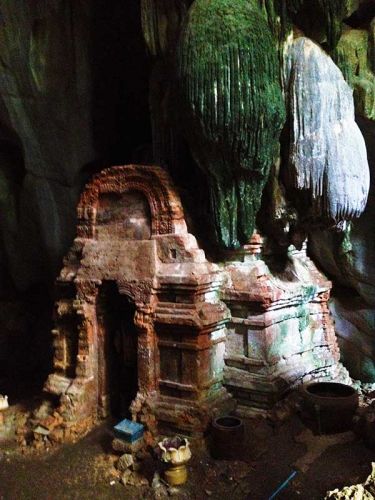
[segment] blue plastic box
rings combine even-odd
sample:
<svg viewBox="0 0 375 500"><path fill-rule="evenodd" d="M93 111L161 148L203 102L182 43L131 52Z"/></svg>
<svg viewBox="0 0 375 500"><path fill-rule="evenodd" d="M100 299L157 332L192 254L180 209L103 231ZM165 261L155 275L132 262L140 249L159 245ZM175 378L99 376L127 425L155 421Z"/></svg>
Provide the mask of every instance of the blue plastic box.
<svg viewBox="0 0 375 500"><path fill-rule="evenodd" d="M144 433L144 427L142 424L126 419L125 419L120 422L114 426L114 430L116 437L117 437L129 443L133 443L142 437Z"/></svg>

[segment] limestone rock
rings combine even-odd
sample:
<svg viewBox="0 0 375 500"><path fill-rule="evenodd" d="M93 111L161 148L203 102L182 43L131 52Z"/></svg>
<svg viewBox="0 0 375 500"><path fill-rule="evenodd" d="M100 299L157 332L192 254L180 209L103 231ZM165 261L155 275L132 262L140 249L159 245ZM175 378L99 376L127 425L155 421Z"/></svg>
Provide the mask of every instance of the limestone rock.
<svg viewBox="0 0 375 500"><path fill-rule="evenodd" d="M130 468L134 463L133 457L131 454L125 453L119 459L117 463L116 467L119 471L123 472Z"/></svg>
<svg viewBox="0 0 375 500"><path fill-rule="evenodd" d="M18 288L25 289L41 280L42 275L50 281L55 275L65 251L74 236L75 209L82 183L80 171L94 156L91 134L91 85L88 67L89 13L87 0L75 2L67 1L37 2L3 0L1 4L1 16L2 22L0 38L1 57L0 68L2 76L0 84L0 124L2 167L0 177L0 209L3 215L0 230L9 271Z"/></svg>
<svg viewBox="0 0 375 500"><path fill-rule="evenodd" d="M169 496L167 487L163 485L159 486L154 492L154 496L155 500L164 499L168 498Z"/></svg>
<svg viewBox="0 0 375 500"><path fill-rule="evenodd" d="M305 219L322 220L331 225L336 225L343 221L359 217L366 205L369 187L369 170L364 139L354 120L354 108L352 92L338 68L327 54L317 44L302 36L291 43L286 54L285 75L288 105L291 123L289 159L286 175L286 183L289 190L296 193L300 211Z"/></svg>
<svg viewBox="0 0 375 500"><path fill-rule="evenodd" d="M137 472L132 472L128 469L123 475L121 479L121 482L125 485L135 486L138 487L149 486L149 483L147 479L143 476Z"/></svg>
<svg viewBox="0 0 375 500"><path fill-rule="evenodd" d="M129 470L131 469L127 469L122 475L120 480L122 484L126 486L127 485L130 478L132 474L133 473Z"/></svg>
<svg viewBox="0 0 375 500"><path fill-rule="evenodd" d="M329 48L334 48L339 40L342 28L342 21L350 15L358 6L358 0L286 0L285 3L296 24L310 37L320 43L325 42Z"/></svg>
<svg viewBox="0 0 375 500"><path fill-rule="evenodd" d="M173 497L174 496L179 496L181 492L179 488L171 486L169 487L168 488L168 492L169 496Z"/></svg>
<svg viewBox="0 0 375 500"><path fill-rule="evenodd" d="M196 0L190 8L181 34L177 55L177 74L184 119L180 122L195 160L206 176L209 184L211 209L218 243L225 247L236 247L247 242L253 233L255 218L260 206L261 196L272 164L278 153L278 142L285 115L279 79L276 42L265 18L256 1L242 0L235 2L231 0Z"/></svg>
<svg viewBox="0 0 375 500"><path fill-rule="evenodd" d="M340 67L346 80L354 90L354 97L356 112L362 116L375 121L375 76L374 71L375 67L373 59L375 52L374 30L375 22L373 22L370 29L348 29L343 33L336 50L336 57L338 66Z"/></svg>
<svg viewBox="0 0 375 500"><path fill-rule="evenodd" d="M335 326L341 349L343 361L350 371L352 376L363 381L375 382L374 349L374 336L375 320L373 308L375 304L375 249L369 236L375 233L375 184L373 179L370 186L369 198L365 211L360 218L352 222L344 234L339 234L329 231L315 231L311 233L309 249L314 258L324 270L340 284L358 291L359 297L353 297L350 291L346 292L347 297L337 296L331 303L331 310L336 322ZM375 173L375 147L374 143L375 123L369 120L356 117L366 142L371 173ZM360 57L360 51L356 55Z"/></svg>
<svg viewBox="0 0 375 500"><path fill-rule="evenodd" d="M156 500L166 498L168 498L168 490L166 486L161 482L159 472L155 471L152 481L151 486L153 488L154 494Z"/></svg>
<svg viewBox="0 0 375 500"><path fill-rule="evenodd" d="M327 492L325 500L331 499L338 500L374 500L375 498L374 494L375 488L375 463L372 463L372 472L364 484L359 484L343 488L342 490L336 489L332 491Z"/></svg>
<svg viewBox="0 0 375 500"><path fill-rule="evenodd" d="M360 218L352 222L345 234L338 234L328 231L315 231L311 233L309 248L314 258L324 270L340 284L355 289L369 306L375 305L375 248L370 237L375 231L375 184L374 180L375 166L375 144L373 139L375 135L375 123L369 120L357 119L366 141L372 180L368 202L365 211Z"/></svg>
<svg viewBox="0 0 375 500"><path fill-rule="evenodd" d="M161 486L160 475L158 471L155 471L152 481L151 485L154 490L155 490Z"/></svg>
<svg viewBox="0 0 375 500"><path fill-rule="evenodd" d="M4 396L0 394L0 410L4 410L8 408L9 406L8 400L8 396L4 395Z"/></svg>
<svg viewBox="0 0 375 500"><path fill-rule="evenodd" d="M375 344L374 340L375 322L375 312L373 308L368 306L360 297L335 297L331 302L331 310L335 323L335 329L341 349L342 359L345 365L349 370L352 377L367 382L375 382Z"/></svg>
<svg viewBox="0 0 375 500"><path fill-rule="evenodd" d="M164 54L171 50L171 46L175 44L179 34L179 29L186 12L186 7L187 0L141 0L142 25L145 41L150 52L154 56Z"/></svg>

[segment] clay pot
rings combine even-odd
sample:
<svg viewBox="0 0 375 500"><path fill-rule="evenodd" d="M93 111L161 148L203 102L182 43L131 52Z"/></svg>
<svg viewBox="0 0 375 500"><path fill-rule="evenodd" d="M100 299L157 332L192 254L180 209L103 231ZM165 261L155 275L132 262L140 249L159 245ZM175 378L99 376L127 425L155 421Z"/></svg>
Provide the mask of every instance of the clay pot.
<svg viewBox="0 0 375 500"><path fill-rule="evenodd" d="M214 419L212 423L211 448L211 453L214 458L221 459L240 459L242 449L244 441L244 426L243 422L240 418L233 416L225 416Z"/></svg>
<svg viewBox="0 0 375 500"><path fill-rule="evenodd" d="M191 459L191 453L189 441L185 438L181 438L177 436L174 438L166 438L159 442L158 446L161 452L161 460L167 464L167 468L164 472L165 480L172 486L177 486L185 483L187 479L187 472L186 463Z"/></svg>
<svg viewBox="0 0 375 500"><path fill-rule="evenodd" d="M169 485L174 486L178 486L184 484L187 480L187 469L185 464L181 464L183 465L170 465L164 472L164 476Z"/></svg>
<svg viewBox="0 0 375 500"><path fill-rule="evenodd" d="M302 404L302 417L306 424L319 434L330 434L347 431L353 428L353 418L358 406L358 393L350 386L344 384L332 382L318 382L301 386Z"/></svg>

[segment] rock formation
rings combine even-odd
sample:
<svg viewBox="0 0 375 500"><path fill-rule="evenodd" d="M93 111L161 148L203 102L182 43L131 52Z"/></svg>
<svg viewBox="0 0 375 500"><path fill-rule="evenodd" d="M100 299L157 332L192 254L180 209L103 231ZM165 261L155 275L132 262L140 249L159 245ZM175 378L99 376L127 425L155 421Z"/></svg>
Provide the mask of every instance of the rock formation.
<svg viewBox="0 0 375 500"><path fill-rule="evenodd" d="M357 122L365 139L371 175L370 191L366 209L360 218L353 221L343 234L326 231L313 232L310 237L310 251L319 264L334 280L337 286L332 302L332 310L336 323L336 328L345 362L355 377L368 382L375 382L373 355L374 337L373 310L375 302L374 275L374 251L371 235L374 231L374 179L375 153L374 140L375 134L374 97L375 93L373 17L375 13L374 6L365 2L363 6L349 19L335 50L333 56L353 90Z"/></svg>
<svg viewBox="0 0 375 500"><path fill-rule="evenodd" d="M285 83L290 121L289 161L286 170L286 187L294 191L304 210L302 217L311 223L317 220L327 221L333 225L338 225L344 221L359 217L366 206L369 187L369 170L364 139L354 119L354 106L352 92L338 68L324 51L311 40L302 37L296 39L287 49L285 65Z"/></svg>
<svg viewBox="0 0 375 500"><path fill-rule="evenodd" d="M338 43L343 27L342 21L346 18L357 8L359 4L358 0L287 0L285 3L292 17L293 22L306 33L307 36L320 43L326 43L329 48L333 49Z"/></svg>
<svg viewBox="0 0 375 500"><path fill-rule="evenodd" d="M14 396L4 388L20 365L34 367L43 362L46 391L53 395L38 423L58 441L64 433L86 431L94 420L115 412L110 403L113 394L120 394L120 411L129 409L153 432L172 427L202 434L215 412L223 411L236 399L244 413L265 413L291 388L302 381L326 378L350 381L340 362L338 344L328 306L332 278L336 289L332 310L344 357L354 376L373 381L374 251L368 235L373 233L373 188L370 184L368 162L374 166L374 20L369 3L356 0L153 0L126 2L50 1L0 0L0 37L2 77L0 81L0 235L0 273L2 277L0 313L0 392ZM62 257L70 245L57 285L53 335L34 337L27 327L32 321L34 333L51 315L50 294ZM129 360L108 383L117 355L126 344ZM84 182L99 170L104 170L88 184L79 206L76 226L75 207ZM53 369L48 362L48 355L32 356L43 343L46 353L53 345ZM10 354L15 345L28 355L29 362L20 362ZM306 235L314 262L306 255ZM126 373L135 384L122 385ZM329 274L327 278L317 269L316 262ZM344 294L358 294L348 302Z"/></svg>
<svg viewBox="0 0 375 500"><path fill-rule="evenodd" d="M88 27L89 11L87 2L55 2L49 3L21 1L17 3L5 0L1 4L1 69L2 77L0 82L3 153L1 211L3 215L1 225L3 246L11 275L18 288L25 289L40 281L40 275L49 275L49 280L55 276L66 248L74 235L75 207L77 203L82 181L79 174L84 165L93 159L93 146L89 124L91 120L91 84L88 63ZM11 147L15 153L11 156L5 154Z"/></svg>
<svg viewBox="0 0 375 500"><path fill-rule="evenodd" d="M347 28L340 39L335 52L335 58L347 81L353 89L356 106L356 112L361 116L375 121L375 76L373 72L375 68L374 57L374 27L375 23L373 22L370 29L351 29Z"/></svg>
<svg viewBox="0 0 375 500"><path fill-rule="evenodd" d="M375 126L373 122L359 118L359 123L368 146L368 154L372 177L368 203L364 214L357 220L351 223L345 233L338 234L327 231L312 234L310 238L310 249L314 257L324 270L332 276L337 286L335 295L332 300L332 310L336 323L336 330L339 337L343 355L347 365L353 372L354 377L370 382L374 382L375 378L373 357L374 339L373 333L374 329L373 316L375 301L374 259L375 255L371 236L375 230L374 187L373 176L375 161L373 141Z"/></svg>
<svg viewBox="0 0 375 500"><path fill-rule="evenodd" d="M181 125L195 159L207 176L210 191L211 209L214 219L218 244L228 248L234 248L249 241L255 226L255 218L259 208L263 189L267 180L270 168L278 153L278 139L284 120L284 105L282 100L277 61L276 42L256 1L241 0L234 2L227 0L197 0L191 5L181 34L177 55L177 72L179 89L183 105L184 119Z"/></svg>
<svg viewBox="0 0 375 500"><path fill-rule="evenodd" d="M11 386L10 400L14 401L17 388L35 381L38 376L43 381L51 366L51 331L54 282L64 256L75 236L76 210L80 192L92 173L121 157L121 162L140 155L149 133L147 91L147 58L140 28L140 12L136 1L126 5L116 1L108 5L86 0L18 1L0 1L0 46L1 50L0 113L0 359L0 393L3 383ZM130 59L132 70L131 78L127 66ZM13 382L18 376L20 380L20 386Z"/></svg>

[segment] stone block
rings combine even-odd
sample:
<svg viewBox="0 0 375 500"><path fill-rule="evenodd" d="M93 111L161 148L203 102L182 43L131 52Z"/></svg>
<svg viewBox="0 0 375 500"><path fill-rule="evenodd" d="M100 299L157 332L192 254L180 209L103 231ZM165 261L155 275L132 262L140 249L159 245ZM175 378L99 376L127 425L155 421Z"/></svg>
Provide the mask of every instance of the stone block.
<svg viewBox="0 0 375 500"><path fill-rule="evenodd" d="M134 454L141 450L145 444L144 441L143 437L131 443L125 441L119 438L114 438L112 442L112 447L114 451L121 453L127 453Z"/></svg>
<svg viewBox="0 0 375 500"><path fill-rule="evenodd" d="M133 455L129 453L124 453L119 459L116 465L116 467L119 471L124 472L128 469L132 467L134 463Z"/></svg>

